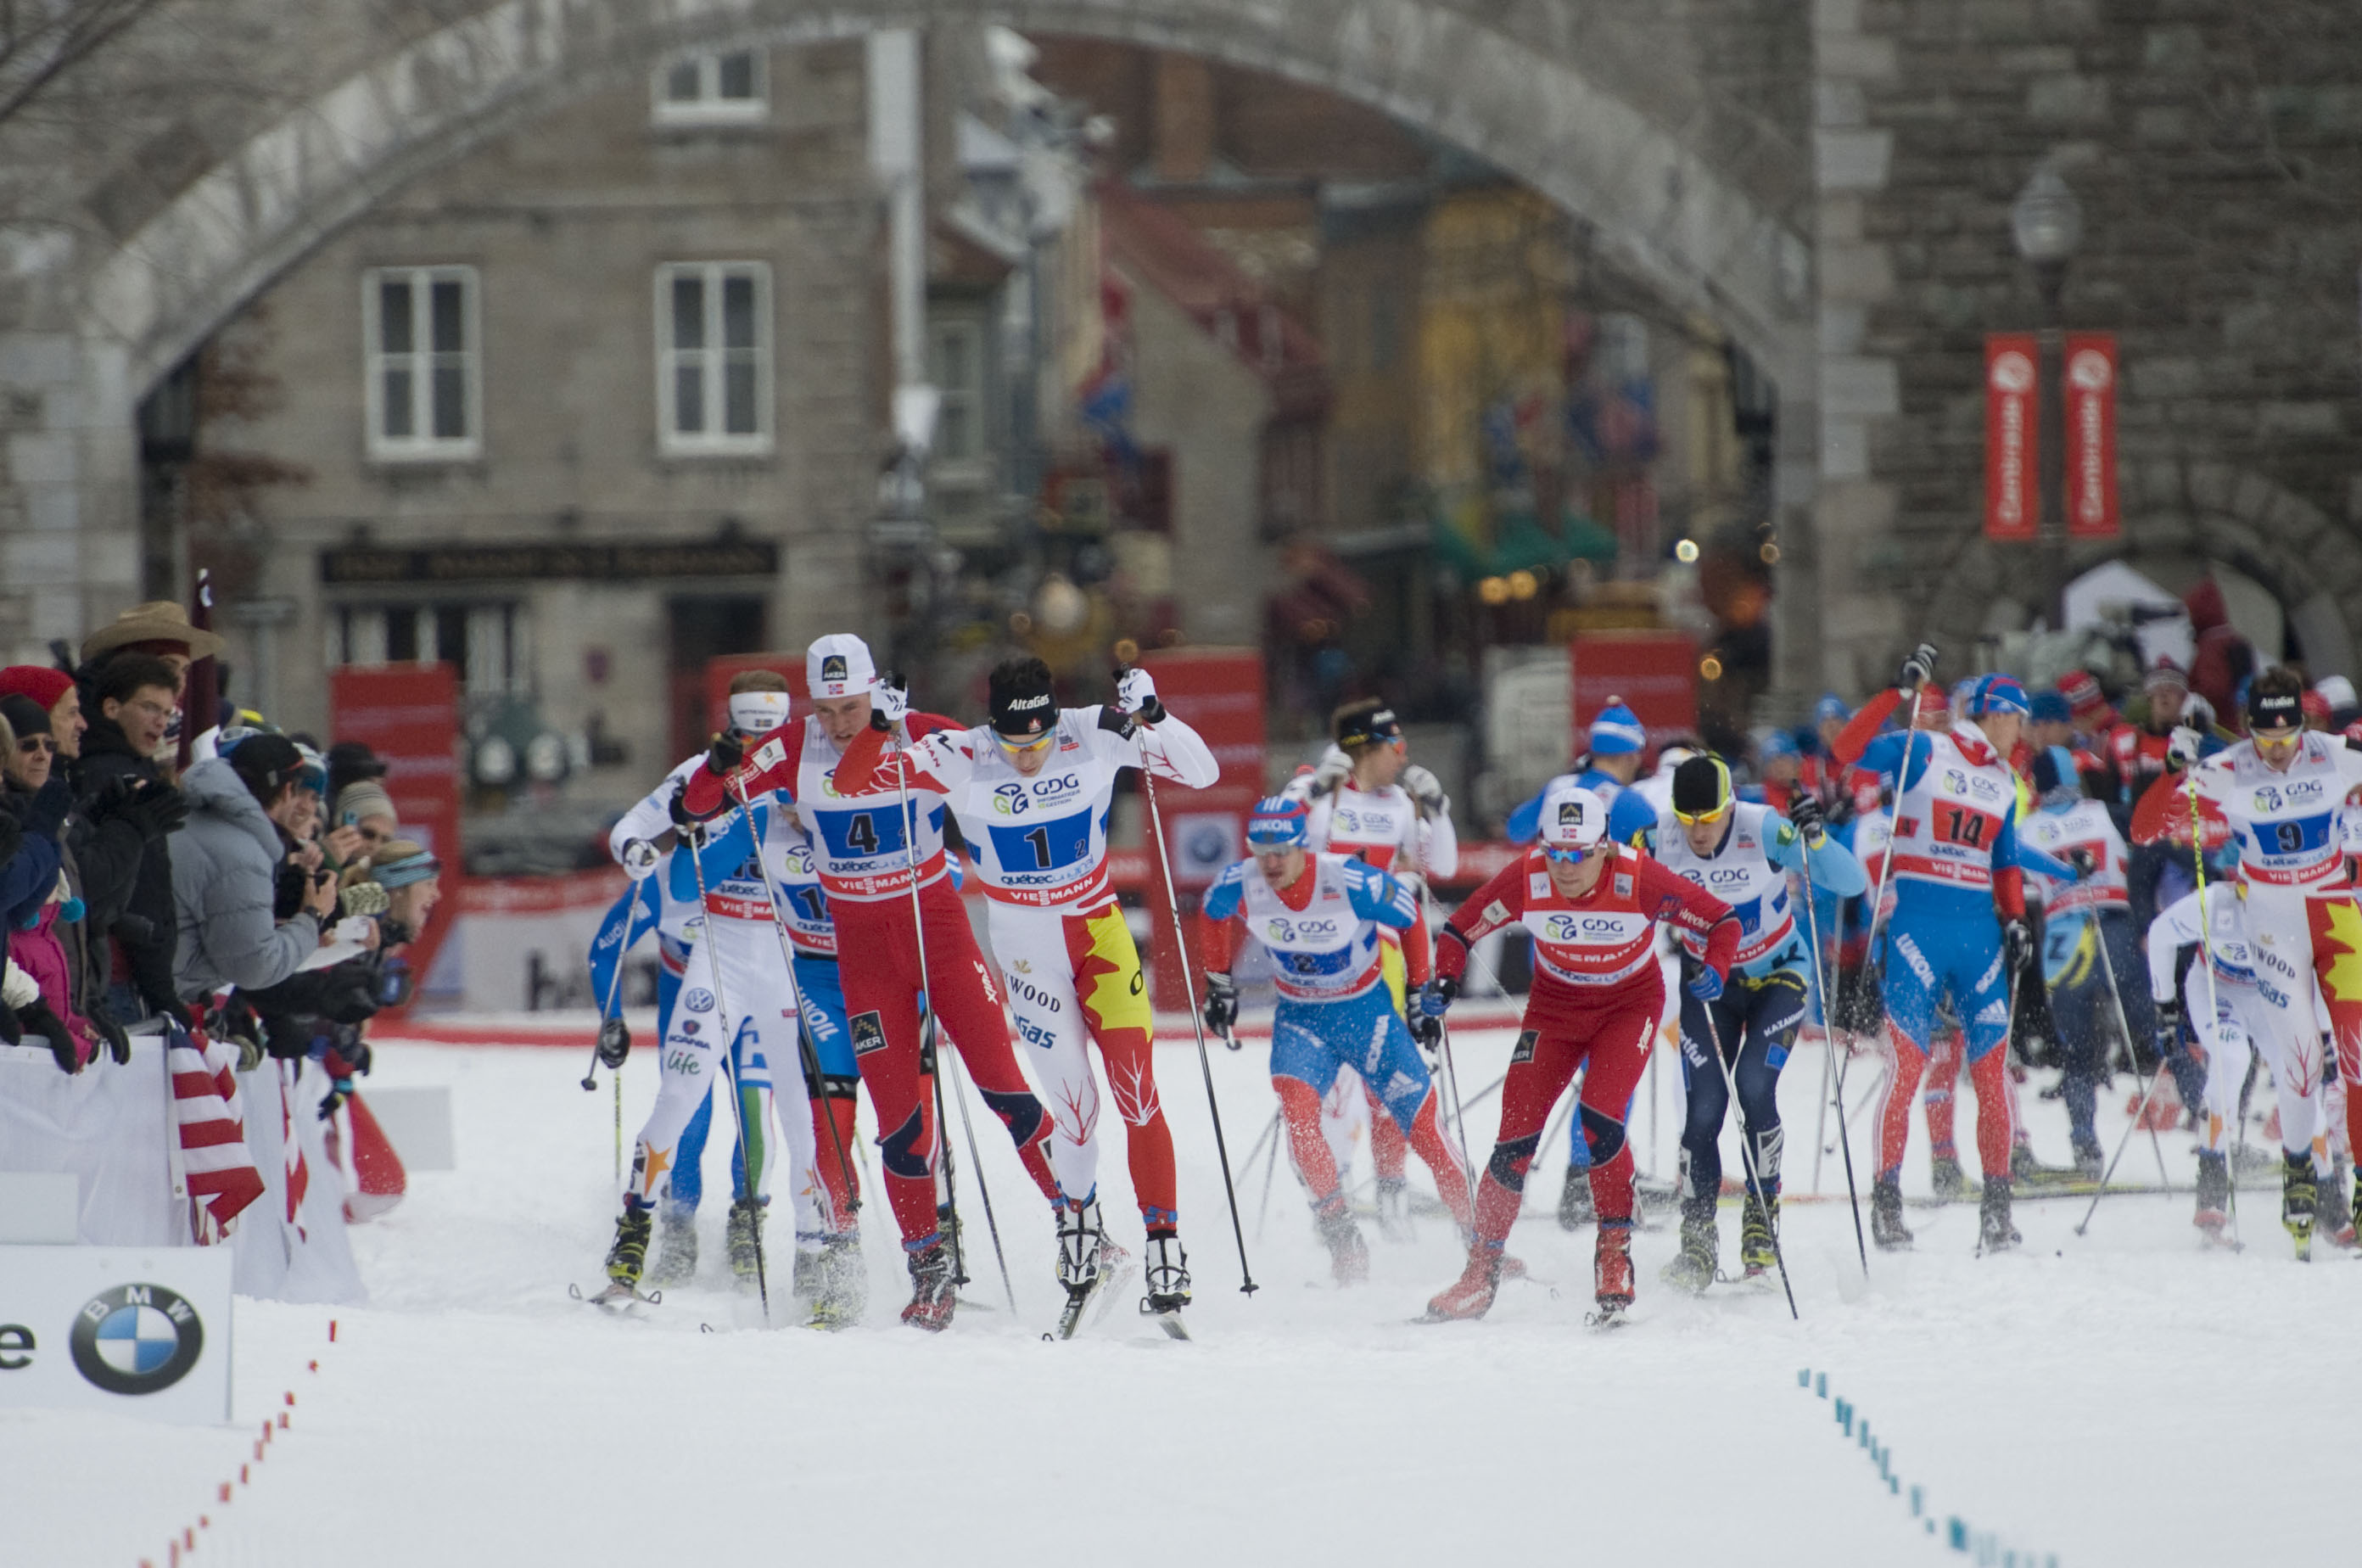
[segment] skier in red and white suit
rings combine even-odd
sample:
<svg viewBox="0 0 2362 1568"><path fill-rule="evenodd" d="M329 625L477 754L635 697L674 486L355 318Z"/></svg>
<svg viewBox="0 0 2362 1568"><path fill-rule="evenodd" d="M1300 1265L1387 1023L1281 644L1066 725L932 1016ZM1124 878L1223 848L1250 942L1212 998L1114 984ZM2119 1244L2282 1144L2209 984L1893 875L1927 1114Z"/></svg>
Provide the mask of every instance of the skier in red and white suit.
<svg viewBox="0 0 2362 1568"><path fill-rule="evenodd" d="M1422 1020L1436 1025L1457 994L1473 943L1509 923L1522 923L1533 939L1535 976L1503 1094L1500 1132L1476 1200L1474 1238L1462 1278L1429 1303L1430 1319L1481 1318L1497 1292L1505 1240L1521 1207L1525 1179L1550 1112L1579 1066L1589 1061L1579 1105L1596 1208L1595 1292L1603 1317L1623 1310L1634 1297L1629 1251L1633 1207L1633 1165L1623 1121L1665 1007L1664 979L1654 952L1661 921L1704 937L1699 971L1687 988L1705 1001L1719 996L1741 938L1731 907L1635 849L1606 838L1609 805L1590 790L1555 783L1542 802L1540 843L1468 897L1436 942L1438 977L1419 998Z"/></svg>
<svg viewBox="0 0 2362 1568"><path fill-rule="evenodd" d="M1019 1069L1001 998L947 873L941 806L926 811L890 782L840 794L833 777L846 745L873 725L906 744L961 725L937 715L910 713L900 687L879 682L867 647L857 636L833 634L812 644L806 660L811 714L744 756L725 740L687 781L680 807L701 821L724 811L732 801L776 791L793 801L810 837L837 935L848 1025L856 1064L877 1112L887 1194L902 1236L915 1294L903 1320L932 1331L947 1327L954 1310L954 1259L938 1225L934 1168L937 1133L922 1055L918 1009L922 990L990 1109L1005 1122L1029 1176L1051 1203L1060 1197L1046 1154L1054 1123Z"/></svg>

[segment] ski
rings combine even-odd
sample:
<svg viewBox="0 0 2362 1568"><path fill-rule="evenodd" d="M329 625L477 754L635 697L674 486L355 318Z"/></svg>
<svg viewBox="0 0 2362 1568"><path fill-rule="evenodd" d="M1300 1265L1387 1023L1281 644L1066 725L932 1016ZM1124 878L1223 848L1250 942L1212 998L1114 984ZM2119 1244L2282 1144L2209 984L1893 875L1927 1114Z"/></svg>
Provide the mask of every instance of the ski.
<svg viewBox="0 0 2362 1568"><path fill-rule="evenodd" d="M1140 1305L1141 1314L1153 1321L1173 1340L1180 1342L1190 1342L1193 1338L1183 1320L1180 1309L1176 1308L1160 1311L1151 1307L1149 1298L1142 1297Z"/></svg>
<svg viewBox="0 0 2362 1568"><path fill-rule="evenodd" d="M1061 1311L1054 1335L1044 1335L1045 1339L1069 1340L1073 1338L1085 1310L1105 1283L1104 1273L1098 1275L1081 1287L1070 1289L1066 1303Z"/></svg>
<svg viewBox="0 0 2362 1568"><path fill-rule="evenodd" d="M571 1299L599 1308L612 1316L643 1317L646 1309L660 1304L663 1298L662 1290L642 1293L623 1282L613 1282L593 1293L586 1294L579 1285L569 1284L567 1289Z"/></svg>
<svg viewBox="0 0 2362 1568"><path fill-rule="evenodd" d="M1633 1320L1629 1316L1629 1306L1600 1306L1584 1316L1584 1326L1602 1331L1619 1330L1629 1325Z"/></svg>

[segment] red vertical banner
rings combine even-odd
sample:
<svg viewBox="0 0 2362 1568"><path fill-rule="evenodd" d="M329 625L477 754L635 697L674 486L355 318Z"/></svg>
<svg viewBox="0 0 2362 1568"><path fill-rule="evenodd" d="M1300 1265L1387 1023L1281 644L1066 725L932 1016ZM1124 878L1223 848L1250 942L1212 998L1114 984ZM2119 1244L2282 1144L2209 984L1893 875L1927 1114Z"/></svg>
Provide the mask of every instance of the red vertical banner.
<svg viewBox="0 0 2362 1568"><path fill-rule="evenodd" d="M2120 536L2121 523L2117 486L2115 431L2118 365L2116 342L2114 334L2077 333L2066 337L2061 392L2065 415L2066 532L2072 538L2112 539Z"/></svg>
<svg viewBox="0 0 2362 1568"><path fill-rule="evenodd" d="M1580 633L1570 646L1574 751L1583 752L1587 726L1611 701L1622 700L1648 729L1652 747L1678 735L1695 735L1697 722L1697 672L1694 643L1683 633L1657 631Z"/></svg>
<svg viewBox="0 0 2362 1568"><path fill-rule="evenodd" d="M2039 515L2038 344L2033 335L1988 335L1985 354L1986 426L1985 535L1994 541L2030 541L2037 537Z"/></svg>
<svg viewBox="0 0 2362 1568"><path fill-rule="evenodd" d="M1187 1007L1188 990L1159 863L1168 864L1186 914L1196 910L1198 896L1222 868L1244 855L1244 821L1266 786L1264 664L1260 653L1249 649L1187 648L1151 651L1140 661L1156 681L1160 700L1198 731L1212 752L1220 769L1216 784L1199 791L1160 780L1156 798L1164 832L1161 844L1151 833L1148 902L1153 917L1152 996L1155 1005L1171 1010Z"/></svg>
<svg viewBox="0 0 2362 1568"><path fill-rule="evenodd" d="M421 843L442 861L444 893L455 895L463 872L458 746L458 726L456 672L451 664L436 663L338 668L330 675L331 735L336 740L365 743L387 766L383 785L392 799L403 834ZM414 972L425 986L450 919L439 917L431 922L410 954ZM458 909L453 898L447 913Z"/></svg>

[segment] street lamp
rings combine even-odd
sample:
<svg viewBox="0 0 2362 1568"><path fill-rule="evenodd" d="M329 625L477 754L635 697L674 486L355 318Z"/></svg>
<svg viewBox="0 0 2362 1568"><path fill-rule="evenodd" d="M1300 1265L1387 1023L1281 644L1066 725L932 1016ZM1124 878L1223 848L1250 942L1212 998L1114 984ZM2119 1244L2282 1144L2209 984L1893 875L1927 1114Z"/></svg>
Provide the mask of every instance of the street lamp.
<svg viewBox="0 0 2362 1568"><path fill-rule="evenodd" d="M2038 404L2043 409L2039 455L2041 514L2039 524L2051 614L2059 632L2066 631L2064 600L2068 579L2064 486L2063 317L2061 298L2068 268L2083 237L2083 215L2080 201L2056 169L2047 162L2037 167L2013 202L2010 217L2013 240L2019 257L2032 268L2042 301L2043 320L2038 340L2037 388L2049 389Z"/></svg>

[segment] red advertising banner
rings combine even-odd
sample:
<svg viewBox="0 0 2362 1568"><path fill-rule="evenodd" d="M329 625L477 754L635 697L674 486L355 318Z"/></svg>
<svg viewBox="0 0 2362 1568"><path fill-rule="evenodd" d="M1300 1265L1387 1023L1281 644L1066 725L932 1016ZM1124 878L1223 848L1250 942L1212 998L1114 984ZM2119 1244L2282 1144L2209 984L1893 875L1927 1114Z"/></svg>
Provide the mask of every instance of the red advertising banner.
<svg viewBox="0 0 2362 1568"><path fill-rule="evenodd" d="M450 664L434 663L335 669L330 675L330 733L335 740L365 743L388 766L384 782L404 835L417 840L443 861L445 890L456 890L462 873L456 670ZM450 922L438 918L431 922L410 955L414 974L425 977Z"/></svg>
<svg viewBox="0 0 2362 1568"><path fill-rule="evenodd" d="M2118 360L2114 334L2075 333L2066 336L2061 392L2065 415L2066 532L2071 538L2113 539L2122 531L2117 488L2115 432Z"/></svg>
<svg viewBox="0 0 2362 1568"><path fill-rule="evenodd" d="M1578 634L1570 645L1574 751L1583 752L1588 726L1612 700L1622 700L1648 729L1652 747L1676 735L1695 735L1697 722L1696 646L1685 634L1661 631L1624 631Z"/></svg>
<svg viewBox="0 0 2362 1568"><path fill-rule="evenodd" d="M1986 432L1985 535L1994 541L2030 541L2037 537L2039 515L2038 344L2033 335L1988 335L1985 359Z"/></svg>
<svg viewBox="0 0 2362 1568"><path fill-rule="evenodd" d="M1152 998L1158 1007L1181 1010L1189 1004L1181 958L1156 860L1166 856L1186 911L1194 911L1198 895L1223 867L1244 855L1244 820L1266 787L1264 672L1261 654L1253 649L1187 648L1152 651L1140 660L1157 683L1159 698L1202 735L1221 768L1216 784L1196 791L1165 781L1157 786L1164 842L1152 843L1145 899L1153 916Z"/></svg>

